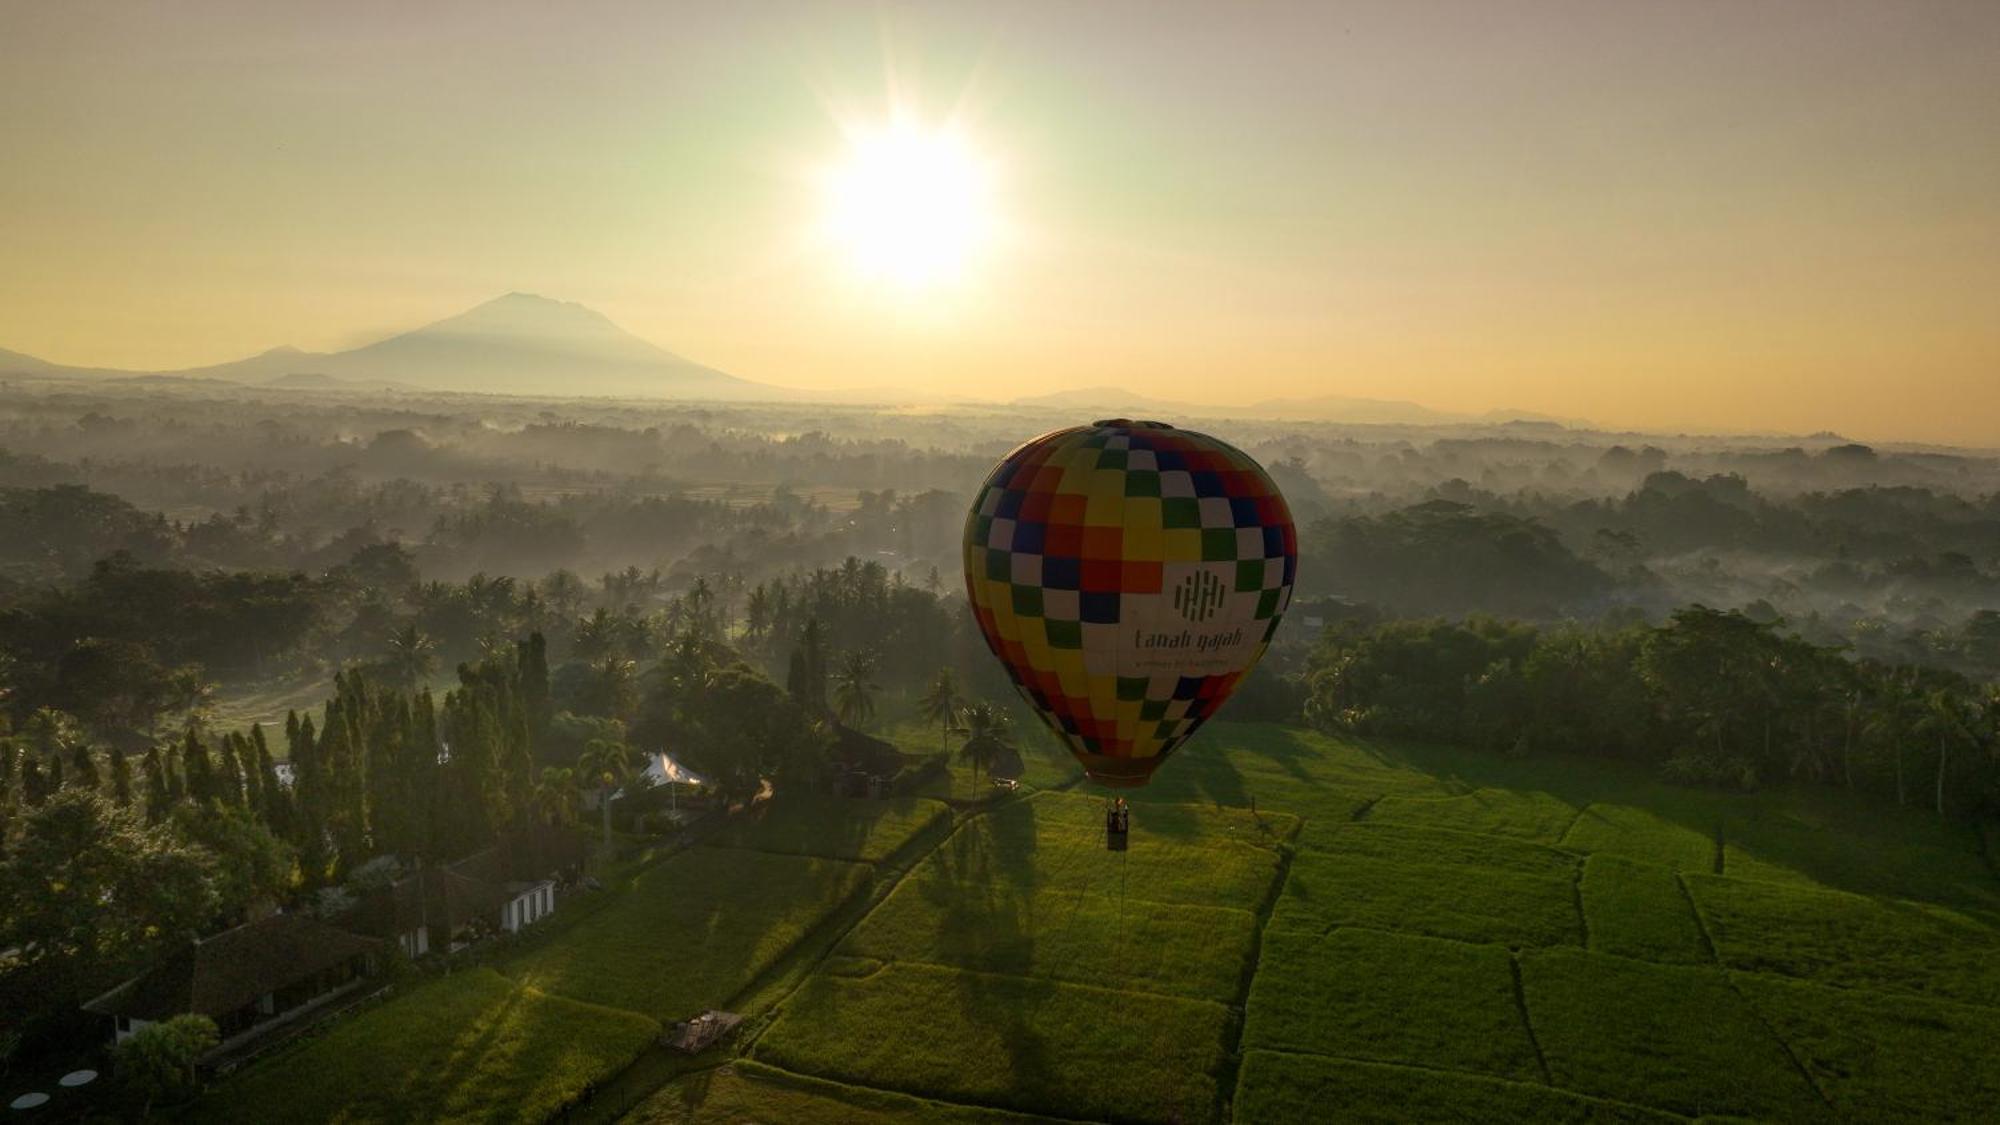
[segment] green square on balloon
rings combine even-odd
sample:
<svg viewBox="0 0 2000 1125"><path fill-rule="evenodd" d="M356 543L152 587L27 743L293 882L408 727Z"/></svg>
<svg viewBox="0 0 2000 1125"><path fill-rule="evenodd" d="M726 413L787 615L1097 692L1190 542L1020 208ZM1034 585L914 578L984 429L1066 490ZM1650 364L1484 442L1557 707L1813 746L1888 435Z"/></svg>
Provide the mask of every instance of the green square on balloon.
<svg viewBox="0 0 2000 1125"><path fill-rule="evenodd" d="M989 580L1000 581L1010 581L1012 576L1012 552L988 547L986 551L986 576Z"/></svg>
<svg viewBox="0 0 2000 1125"><path fill-rule="evenodd" d="M1202 560L1208 562L1235 561L1238 542L1236 530L1232 528L1202 529Z"/></svg>
<svg viewBox="0 0 2000 1125"><path fill-rule="evenodd" d="M1044 628L1048 643L1052 648L1073 650L1082 648L1082 622L1071 620L1044 619Z"/></svg>
<svg viewBox="0 0 2000 1125"><path fill-rule="evenodd" d="M1262 592L1259 599L1255 615L1256 619L1268 619L1276 614L1281 593L1280 589L1270 589Z"/></svg>
<svg viewBox="0 0 2000 1125"><path fill-rule="evenodd" d="M1256 592L1262 590L1265 567L1265 560L1239 561L1236 565L1234 591L1239 593Z"/></svg>
<svg viewBox="0 0 2000 1125"><path fill-rule="evenodd" d="M1040 587L1015 584L1012 588L1013 611L1017 616L1038 617L1043 616L1043 592Z"/></svg>
<svg viewBox="0 0 2000 1125"><path fill-rule="evenodd" d="M1198 529L1201 525L1199 502L1195 497L1169 497L1162 500L1162 515L1164 528L1172 529Z"/></svg>

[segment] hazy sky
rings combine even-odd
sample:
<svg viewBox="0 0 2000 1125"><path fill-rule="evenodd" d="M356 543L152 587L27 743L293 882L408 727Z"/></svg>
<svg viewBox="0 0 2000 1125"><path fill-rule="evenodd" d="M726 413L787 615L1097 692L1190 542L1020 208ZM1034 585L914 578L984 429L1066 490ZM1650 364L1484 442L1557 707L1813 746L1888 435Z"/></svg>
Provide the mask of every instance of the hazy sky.
<svg viewBox="0 0 2000 1125"><path fill-rule="evenodd" d="M1403 398L1446 409L1526 408L1632 426L1786 430L2000 443L2000 2L1679 0L1659 3L977 4L954 5L275 3L0 0L0 346L67 363L156 368L219 362L279 345L350 347L516 289L581 301L669 349L748 378L805 387L866 386L1000 397L1102 383L1213 403L1321 393ZM892 82L932 121L952 116L992 164L999 235L953 287L909 295L860 284L817 244L822 170L844 151L838 120L881 116Z"/></svg>

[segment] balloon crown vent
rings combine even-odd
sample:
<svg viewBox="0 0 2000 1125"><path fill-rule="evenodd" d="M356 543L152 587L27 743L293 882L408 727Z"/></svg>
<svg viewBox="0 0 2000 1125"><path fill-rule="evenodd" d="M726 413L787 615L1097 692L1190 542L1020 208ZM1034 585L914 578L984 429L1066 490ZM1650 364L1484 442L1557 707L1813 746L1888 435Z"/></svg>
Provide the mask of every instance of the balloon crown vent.
<svg viewBox="0 0 2000 1125"><path fill-rule="evenodd" d="M1147 420L1135 420L1123 418L1097 420L1093 423L1094 427L1109 427L1133 429L1148 429L1171 430L1176 428L1169 423Z"/></svg>

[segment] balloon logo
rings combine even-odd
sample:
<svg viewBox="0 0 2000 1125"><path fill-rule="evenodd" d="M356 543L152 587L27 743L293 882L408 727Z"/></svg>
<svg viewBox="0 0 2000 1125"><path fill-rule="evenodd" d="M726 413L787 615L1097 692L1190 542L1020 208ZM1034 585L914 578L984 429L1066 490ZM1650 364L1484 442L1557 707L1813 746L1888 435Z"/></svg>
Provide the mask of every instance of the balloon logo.
<svg viewBox="0 0 2000 1125"><path fill-rule="evenodd" d="M1296 532L1288 507L1267 473L1246 454L1212 437L1160 423L1119 419L1052 432L1018 447L995 467L979 490L965 527L965 568L970 603L984 638L1041 717L1069 747L1092 779L1109 786L1138 787L1216 711L1260 658L1290 601L1297 564Z"/></svg>

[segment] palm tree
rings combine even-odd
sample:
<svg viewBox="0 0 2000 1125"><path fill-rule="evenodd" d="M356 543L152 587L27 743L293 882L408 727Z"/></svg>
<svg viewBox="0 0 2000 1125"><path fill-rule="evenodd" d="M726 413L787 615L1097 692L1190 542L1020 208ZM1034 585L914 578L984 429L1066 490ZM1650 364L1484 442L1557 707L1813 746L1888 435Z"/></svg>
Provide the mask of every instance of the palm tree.
<svg viewBox="0 0 2000 1125"><path fill-rule="evenodd" d="M961 749L961 755L973 765L975 779L982 773L989 771L993 763L1012 748L1011 724L1006 714L987 702L981 701L968 707L963 712L964 728L967 738Z"/></svg>
<svg viewBox="0 0 2000 1125"><path fill-rule="evenodd" d="M590 667L597 684L601 703L608 714L621 720L628 720L639 704L636 662L613 655L604 657L592 663Z"/></svg>
<svg viewBox="0 0 2000 1125"><path fill-rule="evenodd" d="M545 767L531 793L531 799L543 822L563 826L571 825L575 821L576 771L571 768Z"/></svg>
<svg viewBox="0 0 2000 1125"><path fill-rule="evenodd" d="M592 790L596 795L602 818L603 846L608 851L611 840L609 805L612 793L634 775L634 753L621 742L607 739L594 739L589 742L579 757L575 771L576 783Z"/></svg>
<svg viewBox="0 0 2000 1125"><path fill-rule="evenodd" d="M941 730L941 747L948 748L948 739L950 731L958 719L964 703L957 692L954 673L950 667L943 667L938 670L926 693L919 701L920 712L927 720L939 722Z"/></svg>
<svg viewBox="0 0 2000 1125"><path fill-rule="evenodd" d="M198 666L187 665L176 669L170 674L167 690L170 707L182 716L184 729L205 727L212 714L214 706L215 684L207 680Z"/></svg>
<svg viewBox="0 0 2000 1125"><path fill-rule="evenodd" d="M407 688L413 690L430 676L436 667L436 642L412 623L394 633L388 643L390 664Z"/></svg>
<svg viewBox="0 0 2000 1125"><path fill-rule="evenodd" d="M1958 695L1949 688L1938 688L1925 693L1922 701L1923 713L1914 726L1914 733L1935 736L1937 743L1937 769L1935 781L1935 809L1941 819L1945 814L1945 784L1952 745L1976 741Z"/></svg>
<svg viewBox="0 0 2000 1125"><path fill-rule="evenodd" d="M881 689L873 680L875 669L873 656L859 649L844 653L833 680L833 690L835 708L842 722L852 727L858 727L868 722L875 714L874 693Z"/></svg>
<svg viewBox="0 0 2000 1125"><path fill-rule="evenodd" d="M573 633L572 646L573 653L578 659L593 660L613 655L619 645L620 623L607 608L599 606L590 617L579 623Z"/></svg>

